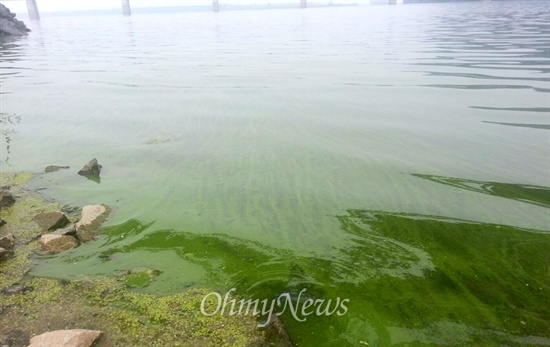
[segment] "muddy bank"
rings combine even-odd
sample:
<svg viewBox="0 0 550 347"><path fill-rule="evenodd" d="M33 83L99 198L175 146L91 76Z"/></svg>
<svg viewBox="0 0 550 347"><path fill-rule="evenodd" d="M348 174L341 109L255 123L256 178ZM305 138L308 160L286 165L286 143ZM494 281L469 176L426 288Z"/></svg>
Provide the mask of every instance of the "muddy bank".
<svg viewBox="0 0 550 347"><path fill-rule="evenodd" d="M280 325L269 330L257 329L257 322L254 317L216 315L207 317L201 313L200 306L205 295L212 291L207 288L193 288L180 293L164 296L140 293L131 290L133 277L125 276L106 278L97 278L80 281L62 281L54 279L32 277L27 274L32 266L30 255L44 251L38 243L43 231L33 218L38 214L61 210L72 223L78 222L81 213L80 209L62 205L54 201L49 201L39 194L26 188L26 184L33 175L25 173L14 174L0 174L0 186L14 197L15 202L0 209L0 218L6 222L0 229L0 238L9 234L15 235L13 247L0 262L0 345L12 347L28 346L31 337L47 332L62 329L82 329L99 330L103 333L93 346L135 346L144 344L156 346L288 346L289 342L280 331Z"/></svg>

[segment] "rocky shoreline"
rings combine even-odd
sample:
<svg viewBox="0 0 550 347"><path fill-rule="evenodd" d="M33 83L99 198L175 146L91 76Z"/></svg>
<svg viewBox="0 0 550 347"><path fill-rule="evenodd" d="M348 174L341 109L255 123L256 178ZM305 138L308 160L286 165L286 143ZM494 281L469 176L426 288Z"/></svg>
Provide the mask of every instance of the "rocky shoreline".
<svg viewBox="0 0 550 347"><path fill-rule="evenodd" d="M89 205L76 209L45 199L40 193L27 189L27 182L35 175L27 173L8 174L0 173L0 346L4 347L123 346L135 346L145 344L155 346L285 346L291 345L279 322L268 329L258 329L256 319L251 316L203 316L199 309L202 298L212 290L205 288L193 288L177 294L163 296L136 292L131 289L147 285L158 274L153 270L146 270L110 277L71 281L31 277L28 273L32 266L31 257L35 254L53 254L66 251L84 242L92 242L111 212L110 208L101 204ZM93 176L99 178L99 167Z"/></svg>
<svg viewBox="0 0 550 347"><path fill-rule="evenodd" d="M22 21L16 19L16 14L10 11L7 7L0 3L0 38L7 37L14 37L26 35L30 31Z"/></svg>

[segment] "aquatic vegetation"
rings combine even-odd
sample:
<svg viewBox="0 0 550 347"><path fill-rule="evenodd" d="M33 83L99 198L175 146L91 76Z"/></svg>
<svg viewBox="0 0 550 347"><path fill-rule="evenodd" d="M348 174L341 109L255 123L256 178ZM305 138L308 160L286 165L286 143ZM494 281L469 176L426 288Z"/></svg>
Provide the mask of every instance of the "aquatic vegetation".
<svg viewBox="0 0 550 347"><path fill-rule="evenodd" d="M273 337L267 340L267 331L257 330L255 317L219 315L210 317L202 316L200 309L202 299L211 289L195 288L168 295L160 295L129 291L126 287L139 288L147 286L160 272L151 269L138 270L121 276L85 278L78 281L72 281L28 276L28 271L33 267L29 257L38 251L36 237L40 232L40 227L32 220L35 215L46 210L59 210L63 207L54 202L47 202L36 193L26 189L25 184L31 178L32 174L0 174L0 185L7 186L16 198L16 203L9 207L3 208L0 214L8 223L0 229L2 233L13 232L16 237L16 248L14 256L0 262L0 342L17 340L19 345L26 345L30 336L53 330L72 328L85 328L101 330L105 333L95 346L121 346L136 345L142 340L153 346L284 346L284 341Z"/></svg>
<svg viewBox="0 0 550 347"><path fill-rule="evenodd" d="M383 342L400 340L417 345L433 344L454 345L466 344L480 346L499 342L506 343L522 341L525 345L530 344L524 336L539 336L538 342L542 345L550 344L550 338L546 323L550 318L550 277L548 273L550 262L547 251L550 247L550 234L500 225L485 224L440 217L409 214L390 213L379 211L350 210L348 215L338 217L344 221L343 228L358 235L378 234L423 249L430 255L434 269L425 271L424 276L404 279L393 276L384 276L374 281L366 281L358 288L363 294L364 306L371 308L362 314L374 331L370 332L368 341L379 341L380 345L387 345Z"/></svg>
<svg viewBox="0 0 550 347"><path fill-rule="evenodd" d="M311 316L299 322L286 310L281 317L292 341L300 345L353 346L363 342L373 346L406 344L410 346L445 345L485 346L493 343L532 345L550 345L547 323L550 319L550 258L547 251L550 247L550 234L542 230L530 230L503 225L482 223L437 216L365 210L348 210L347 214L337 216L343 235L350 237L347 246L336 248L327 253L298 254L249 241L217 234L203 235L171 230L153 230L154 223L143 224L135 220L105 228L101 247L61 258L61 265L72 262L77 256L88 261L84 269L96 267L98 253L110 255L110 263L125 263L135 257L158 258L176 253L182 270L171 274L172 266L163 268L157 279L142 289L149 293L174 291L174 283L189 274L191 280L183 287L201 284L217 288L223 293L235 287L234 294L243 298L271 300L286 292L294 301L310 299L336 302L336 298L349 299L349 308L345 315ZM198 284L192 271L194 265L203 270ZM35 273L44 273L40 265ZM163 317L159 315L153 320L162 321Z"/></svg>
<svg viewBox="0 0 550 347"><path fill-rule="evenodd" d="M148 286L154 279L159 273L159 271L148 269L143 270L135 270L124 276L123 275L125 286L132 288L142 288Z"/></svg>
<svg viewBox="0 0 550 347"><path fill-rule="evenodd" d="M20 173L14 174L4 173L0 173L0 186L7 186L12 194L17 199L14 204L1 210L0 217L8 223L0 229L0 236L10 233L15 235L16 250L11 258L7 261L0 262L0 290L5 289L18 282L26 272L28 272L32 265L28 260L28 256L39 248L35 242L29 242L35 237L40 234L40 228L32 218L39 212L43 212L49 210L57 210L62 209L60 205L54 202L49 202L43 199L37 194L27 190L25 186L28 181L33 175L29 173Z"/></svg>
<svg viewBox="0 0 550 347"><path fill-rule="evenodd" d="M0 336L5 335L14 330L24 331L27 336L57 329L78 328L98 329L105 332L104 336L98 341L97 346L122 346L135 345L144 340L151 346L280 346L276 341L266 342L265 331L256 330L254 319L245 319L241 317L217 316L207 317L202 315L199 308L202 298L211 290L203 288L199 288L168 296L132 292L125 289L122 283L112 278L97 278L92 280L67 282L44 278L32 278L25 283L32 290L26 292L2 297L2 311L0 315Z"/></svg>
<svg viewBox="0 0 550 347"><path fill-rule="evenodd" d="M550 207L550 188L541 186L518 184L495 182L488 182L465 179L423 174L413 174L413 176L428 180L434 182L458 188L481 193L504 198L511 199L536 205L546 207Z"/></svg>

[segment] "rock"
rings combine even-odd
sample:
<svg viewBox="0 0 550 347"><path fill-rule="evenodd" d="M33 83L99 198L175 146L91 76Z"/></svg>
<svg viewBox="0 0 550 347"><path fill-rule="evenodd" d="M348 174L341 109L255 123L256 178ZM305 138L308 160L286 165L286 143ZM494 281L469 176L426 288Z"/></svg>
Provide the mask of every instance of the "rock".
<svg viewBox="0 0 550 347"><path fill-rule="evenodd" d="M53 212L46 212L38 214L34 218L35 222L45 231L49 231L64 227L70 223L70 222L64 213L60 211Z"/></svg>
<svg viewBox="0 0 550 347"><path fill-rule="evenodd" d="M42 334L31 338L29 347L89 347L102 335L101 331L81 329L74 329L72 330L58 330Z"/></svg>
<svg viewBox="0 0 550 347"><path fill-rule="evenodd" d="M8 192L3 191L1 192L0 193L0 209L2 209L4 207L12 205L15 201L15 198Z"/></svg>
<svg viewBox="0 0 550 347"><path fill-rule="evenodd" d="M55 235L72 235L72 236L76 235L76 225L74 224L72 224L64 228L56 230L51 234Z"/></svg>
<svg viewBox="0 0 550 347"><path fill-rule="evenodd" d="M47 235L42 235L39 241L42 245L44 249L50 253L58 253L75 247L78 245L78 241L75 237L67 235L63 235L45 234Z"/></svg>
<svg viewBox="0 0 550 347"><path fill-rule="evenodd" d="M32 287L24 285L17 284L10 287L0 291L1 294L6 295L10 295L23 294L33 289Z"/></svg>
<svg viewBox="0 0 550 347"><path fill-rule="evenodd" d="M105 221L111 210L108 206L102 205L88 205L83 207L82 212L82 216L79 222L76 223L76 234L79 239L84 242L92 240L95 236L99 229L102 223Z"/></svg>
<svg viewBox="0 0 550 347"><path fill-rule="evenodd" d="M6 224L7 224L7 222L1 218L0 219L0 227Z"/></svg>
<svg viewBox="0 0 550 347"><path fill-rule="evenodd" d="M96 158L94 158L84 166L78 173L79 175L84 176L99 183L99 179L100 171L102 167L98 162Z"/></svg>
<svg viewBox="0 0 550 347"><path fill-rule="evenodd" d="M11 250L14 246L14 242L15 238L13 234L8 234L8 235L1 237L0 238L0 247L5 249L6 250Z"/></svg>
<svg viewBox="0 0 550 347"><path fill-rule="evenodd" d="M9 251L1 247L0 248L0 260L6 257L9 253Z"/></svg>
<svg viewBox="0 0 550 347"><path fill-rule="evenodd" d="M23 22L16 19L16 15L10 11L7 7L0 3L0 37L9 36L21 36L26 35L30 31Z"/></svg>
<svg viewBox="0 0 550 347"><path fill-rule="evenodd" d="M48 173L57 171L63 169L68 169L71 167L67 166L63 166L51 165L45 168L45 172Z"/></svg>

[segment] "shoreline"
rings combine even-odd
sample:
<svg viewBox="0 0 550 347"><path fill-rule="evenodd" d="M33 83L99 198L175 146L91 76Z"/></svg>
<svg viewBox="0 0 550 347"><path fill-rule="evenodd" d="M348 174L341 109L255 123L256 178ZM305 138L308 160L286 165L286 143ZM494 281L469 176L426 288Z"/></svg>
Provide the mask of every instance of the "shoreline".
<svg viewBox="0 0 550 347"><path fill-rule="evenodd" d="M15 236L14 248L0 263L0 345L12 347L28 346L31 337L51 331L70 329L83 329L100 330L104 334L92 345L96 347L109 346L136 346L145 341L151 346L291 346L288 336L281 334L281 323L274 324L268 329L257 329L257 320L252 316L205 316L201 314L200 305L203 297L213 291L208 288L191 288L172 295L161 295L142 293L132 290L153 281L153 270L125 274L121 276L68 281L49 278L34 277L28 274L33 266L30 256L42 251L38 240L43 232L33 218L39 213L53 211L63 211L73 223L81 211L48 199L38 192L28 188L28 181L38 174L29 173L0 173L0 185L3 191L9 191L17 201L0 209L0 217L7 223L0 227L0 238L11 234ZM143 273L150 277L143 284Z"/></svg>

